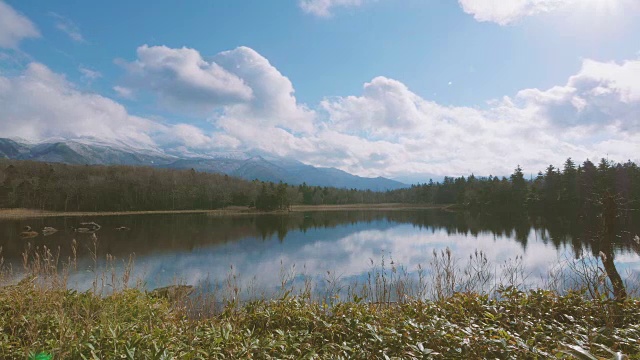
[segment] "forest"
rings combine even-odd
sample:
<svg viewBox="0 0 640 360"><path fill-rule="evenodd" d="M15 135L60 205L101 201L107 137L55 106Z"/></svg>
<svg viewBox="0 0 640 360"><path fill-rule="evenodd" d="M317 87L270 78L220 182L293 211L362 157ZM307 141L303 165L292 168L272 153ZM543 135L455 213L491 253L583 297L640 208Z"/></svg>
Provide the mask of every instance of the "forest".
<svg viewBox="0 0 640 360"><path fill-rule="evenodd" d="M526 179L522 168L518 165L510 177L477 177L473 176L456 178L446 177L443 182L434 182L413 186L409 189L399 190L396 195L400 201L441 204L457 204L470 210L494 212L510 212L524 209L534 214L551 213L585 213L597 211L604 205L603 201L608 198L613 200L621 211L630 211L640 206L640 169L637 164L631 161L624 163L615 163L602 158L597 166L589 159L578 165L569 157L559 169L550 164L544 171L540 171L535 178Z"/></svg>
<svg viewBox="0 0 640 360"><path fill-rule="evenodd" d="M78 165L9 160L0 159L0 208L26 208L59 211L113 211L220 209L230 206L250 206L263 211L286 210L292 205L303 204L307 205L401 203L446 205L451 204L473 211L496 213L527 211L534 214L551 213L581 213L599 211L605 198L613 199L620 213L624 214L638 208L640 203L640 167L634 162L617 163L602 159L597 165L588 160L578 165L569 157L560 169L550 165L534 178L526 178L519 165L509 177L488 176L446 177L440 182L431 181L395 191L379 192L311 186L304 184L296 186L244 180L223 175L186 170L159 169L150 167Z"/></svg>

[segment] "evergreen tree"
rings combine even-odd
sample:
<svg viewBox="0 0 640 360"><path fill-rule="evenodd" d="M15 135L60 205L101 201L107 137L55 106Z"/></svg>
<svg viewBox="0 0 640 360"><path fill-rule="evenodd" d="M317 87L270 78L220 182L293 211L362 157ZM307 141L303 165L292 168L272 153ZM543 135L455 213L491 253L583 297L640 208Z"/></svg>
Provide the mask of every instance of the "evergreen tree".
<svg viewBox="0 0 640 360"><path fill-rule="evenodd" d="M513 203L514 207L520 207L524 206L527 194L527 186L526 181L524 178L524 174L519 164L510 178L511 182L511 188Z"/></svg>

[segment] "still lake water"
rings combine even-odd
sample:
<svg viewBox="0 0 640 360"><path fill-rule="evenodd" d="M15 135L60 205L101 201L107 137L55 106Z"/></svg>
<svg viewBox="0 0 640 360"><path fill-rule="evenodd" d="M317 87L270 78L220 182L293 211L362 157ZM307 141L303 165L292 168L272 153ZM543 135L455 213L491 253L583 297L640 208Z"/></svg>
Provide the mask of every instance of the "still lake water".
<svg viewBox="0 0 640 360"><path fill-rule="evenodd" d="M593 242L595 230L564 223L547 224L539 220L498 218L432 210L398 211L343 211L231 216L216 216L201 214L103 216L90 218L62 217L13 220L0 220L0 244L5 265L11 266L18 276L22 270L22 254L29 245L33 248L46 246L60 252L61 260L70 257L73 238L77 244L77 270L70 275L69 286L89 290L95 277L92 252L94 241L90 234L73 233L72 227L79 227L79 222L94 221L103 226L97 233L98 269L104 268L106 254L114 255L119 269L130 254L136 254L132 278L143 281L147 289L178 283L196 285L223 280L233 273L239 285L269 294L280 286L283 272L295 273L294 282L307 277L321 285L329 275L346 283L365 278L372 269L372 263L380 265L382 260L403 267L411 274L415 274L419 265L425 267L433 257L433 250L450 249L461 265L477 250L483 252L496 269L519 256L532 286L544 279L550 268L565 260L598 253L597 242ZM622 276L640 273L640 256L631 249L628 237L622 236L614 243L616 266ZM50 226L61 230L53 235L21 240L19 234L26 225L38 230ZM119 226L129 227L129 231L116 231ZM637 229L624 233L633 234Z"/></svg>

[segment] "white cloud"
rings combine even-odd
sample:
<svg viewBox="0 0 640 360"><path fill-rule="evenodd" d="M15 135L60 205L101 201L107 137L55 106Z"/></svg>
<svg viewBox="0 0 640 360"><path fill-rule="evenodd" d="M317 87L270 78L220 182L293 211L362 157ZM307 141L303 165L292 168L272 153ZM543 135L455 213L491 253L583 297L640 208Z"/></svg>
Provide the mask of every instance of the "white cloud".
<svg viewBox="0 0 640 360"><path fill-rule="evenodd" d="M54 12L50 12L49 15L55 19L55 27L59 30L66 34L71 39L76 42L85 43L86 41L81 33L79 28L72 20Z"/></svg>
<svg viewBox="0 0 640 360"><path fill-rule="evenodd" d="M391 175L409 172L458 175L474 172L478 174L508 174L515 164L520 164L530 171L537 171L550 162L557 164L570 156L576 159L597 158L616 152L622 161L638 153L640 138L640 61L629 61L619 64L585 60L581 70L564 85L545 90L533 89L522 90L514 97L492 102L487 109L456 107L446 107L425 99L412 92L403 84L395 80L379 77L364 85L362 95L325 99L321 104L330 128L337 132L325 140L332 148L334 155L332 165L363 174L370 173L367 169L377 169ZM332 143L331 138L341 139Z"/></svg>
<svg viewBox="0 0 640 360"><path fill-rule="evenodd" d="M483 108L445 106L421 97L399 81L379 76L364 84L361 95L325 98L314 112L296 101L292 83L261 55L246 46L220 53L208 61L193 62L202 58L196 50L142 47L144 56L126 66L132 76L146 79L151 86L135 85L163 99L170 98L179 103L176 110L195 100L182 97L192 93L201 109L208 109L207 117L210 123L203 127L192 124L169 124L132 115L120 104L103 96L81 91L62 76L37 63L30 64L21 75L0 77L0 134L38 140L53 136L71 137L90 136L113 141L160 146L173 152L192 153L234 149L239 150L257 149L283 156L289 156L313 165L335 167L363 176L392 176L417 174L468 175L509 174L518 163L528 172L537 172L550 163L560 165L569 156L575 159L597 159L607 155L616 160L638 160L640 137L640 59L620 63L585 60L580 70L563 84L547 89L525 89L512 96L492 101ZM132 88L114 86L114 91L122 96L132 97ZM221 80L238 87L231 92L221 87ZM170 84L161 84L161 79L168 79Z"/></svg>
<svg viewBox="0 0 640 360"><path fill-rule="evenodd" d="M203 111L219 114L212 117L213 121L219 121L222 125L234 122L250 123L254 126L278 126L296 132L308 132L312 130L314 113L302 105L298 104L294 95L294 89L289 79L284 76L262 56L248 47L241 47L217 54L212 61L205 61L198 51L186 48L176 49L160 46L150 47L146 45L138 48L138 59L132 63L120 62L127 70L131 86L150 91L158 96L167 105L177 110L190 111L195 107Z"/></svg>
<svg viewBox="0 0 640 360"><path fill-rule="evenodd" d="M332 15L332 9L339 7L357 7L362 5L366 1L371 1L369 0L300 0L299 5L304 12L317 16L322 17L328 17Z"/></svg>
<svg viewBox="0 0 640 360"><path fill-rule="evenodd" d="M22 39L29 38L36 38L41 36L36 26L26 17L19 13L6 3L0 0L0 47L9 48L15 48Z"/></svg>
<svg viewBox="0 0 640 360"><path fill-rule="evenodd" d="M214 147L214 143L212 137L205 134L201 128L188 124L176 124L168 126L167 130L162 132L162 134L155 139L164 147L171 149L177 149L181 148L194 150L192 149L210 149Z"/></svg>
<svg viewBox="0 0 640 360"><path fill-rule="evenodd" d="M465 12L473 15L475 19L482 22L487 21L494 22L502 25L506 25L524 17L556 10L576 0L510 0L506 1L502 0L459 0L459 3Z"/></svg>
<svg viewBox="0 0 640 360"><path fill-rule="evenodd" d="M55 136L74 138L83 136L100 138L106 141L119 141L131 144L152 145L155 144L148 134L159 129L158 125L147 119L129 115L123 106L103 96L79 91L62 76L53 72L44 65L37 63L30 63L22 75L10 78L0 77L0 132L5 136L17 136L28 139L37 140Z"/></svg>
<svg viewBox="0 0 640 360"><path fill-rule="evenodd" d="M169 106L186 109L196 107L201 110L210 110L222 105L250 100L253 96L252 91L241 79L214 62L208 62L204 60L197 50L186 48L174 49L163 46L151 46L144 45L137 49L138 60L130 63L118 61L127 70L130 86L154 92Z"/></svg>
<svg viewBox="0 0 640 360"><path fill-rule="evenodd" d="M154 138L159 145L170 153L194 156L202 156L203 152L209 152L226 151L231 150L241 145L240 141L232 136L223 133L215 132L208 132L196 126L189 124L180 123L181 124L166 125Z"/></svg>
<svg viewBox="0 0 640 360"><path fill-rule="evenodd" d="M129 114L124 106L106 97L80 90L63 76L52 71L41 63L30 63L22 73L12 77L0 76L0 133L2 137L18 137L34 141L38 141L55 137L74 139L86 137L95 138L108 143L124 144L138 148L156 149L161 147L171 152L188 153L195 150L208 151L233 148L239 145L238 140L226 134L207 133L203 130L191 124L169 124ZM118 88L117 92L128 95L128 88Z"/></svg>
<svg viewBox="0 0 640 360"><path fill-rule="evenodd" d="M473 15L476 20L482 22L493 22L503 26L516 22L521 19L530 16L565 10L570 10L573 12L584 12L585 15L592 16L596 14L601 15L605 14L609 17L614 13L622 14L626 11L636 11L640 8L637 1L633 0L457 0L465 13Z"/></svg>
<svg viewBox="0 0 640 360"><path fill-rule="evenodd" d="M313 121L315 114L305 106L297 103L291 81L280 73L268 60L252 49L247 47L240 47L233 50L220 53L214 59L231 73L243 80L246 85L251 88L253 95L249 101L239 102L225 106L222 118L226 121L240 121L260 127L267 126L275 126L298 132L311 132L313 128Z"/></svg>
<svg viewBox="0 0 640 360"><path fill-rule="evenodd" d="M251 98L237 98L225 103L213 102L211 120L217 129L211 134L199 133L193 128L178 129L184 136L180 146L207 149L207 142L236 149L258 149L283 156L290 156L313 165L335 167L364 176L394 176L411 174L462 175L473 173L484 175L510 173L518 163L531 173L545 168L549 163L560 164L569 156L577 159L598 158L607 154L618 154L622 160L632 156L640 140L640 89L640 59L619 64L585 60L581 69L564 84L546 90L525 89L510 97L493 101L485 108L444 106L419 96L399 81L379 76L363 86L362 94L356 96L328 97L321 102L316 113L297 103L291 82L263 57L251 49L242 47L215 55L207 65L215 64L227 77L233 77L250 90ZM201 88L186 81L182 86L194 94ZM164 53L182 52L186 49L163 48ZM197 51L188 49L195 58L202 58Z"/></svg>
<svg viewBox="0 0 640 360"><path fill-rule="evenodd" d="M321 102L321 107L329 113L329 118L334 128L344 132L359 133L364 131L375 137L410 132L414 131L419 124L430 120L423 116L426 111L424 107L431 106L417 95L413 93L401 82L383 77L378 77L365 84L363 90L363 95L359 97L351 96L340 98L326 99Z"/></svg>
<svg viewBox="0 0 640 360"><path fill-rule="evenodd" d="M579 73L571 77L565 86L558 86L545 91L534 89L523 90L518 93L516 99L522 102L524 106L534 109L538 115L548 119L554 125L562 127L570 126L583 127L600 131L607 126L622 131L639 132L640 128L640 61L627 61L621 64L610 62L606 63L589 60L585 60Z"/></svg>

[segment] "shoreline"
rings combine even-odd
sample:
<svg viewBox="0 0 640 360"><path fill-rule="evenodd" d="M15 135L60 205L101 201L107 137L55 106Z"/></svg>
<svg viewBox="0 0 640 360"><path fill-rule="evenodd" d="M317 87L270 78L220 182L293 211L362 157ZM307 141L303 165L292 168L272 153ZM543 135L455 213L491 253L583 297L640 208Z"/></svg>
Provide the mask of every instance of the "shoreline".
<svg viewBox="0 0 640 360"><path fill-rule="evenodd" d="M446 205L422 204L385 203L379 204L355 204L333 205L293 205L291 212L323 211L363 210L392 211L397 210L433 210L435 209L444 210L452 208L454 205L450 204Z"/></svg>
<svg viewBox="0 0 640 360"><path fill-rule="evenodd" d="M261 211L248 207L234 206L223 209L207 210L160 210L138 211L99 211L93 212L71 211L64 212L32 209L17 208L11 209L0 209L0 219L17 219L32 218L55 217L79 217L144 215L169 214L203 214L217 216L252 215L267 214L286 214L294 212L333 211L346 211L350 210L363 211L387 211L410 210L431 210L435 209L446 210L452 210L454 205L410 204L392 203L385 203L381 204L356 204L334 205L293 205L289 211L277 210L279 211Z"/></svg>

